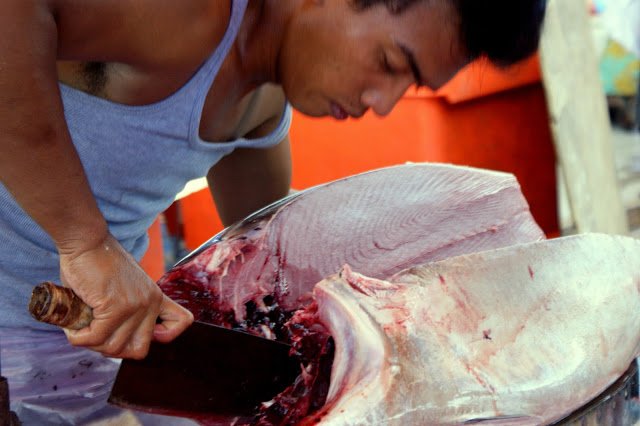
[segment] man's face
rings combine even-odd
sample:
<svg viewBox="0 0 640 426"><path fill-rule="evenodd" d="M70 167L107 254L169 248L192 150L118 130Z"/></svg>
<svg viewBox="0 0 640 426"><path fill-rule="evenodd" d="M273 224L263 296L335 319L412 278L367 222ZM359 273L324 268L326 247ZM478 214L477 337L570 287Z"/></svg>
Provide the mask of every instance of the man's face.
<svg viewBox="0 0 640 426"><path fill-rule="evenodd" d="M467 63L467 57L460 43L458 33L458 18L455 10L447 0L418 1L399 14L391 14L384 4L378 4L362 11L355 10L348 0L307 0L297 12L290 24L279 60L278 76L291 104L302 113L313 116L332 116L340 120L350 116L359 117L370 108L378 115L386 115L411 85L419 83L433 89L439 88Z"/></svg>

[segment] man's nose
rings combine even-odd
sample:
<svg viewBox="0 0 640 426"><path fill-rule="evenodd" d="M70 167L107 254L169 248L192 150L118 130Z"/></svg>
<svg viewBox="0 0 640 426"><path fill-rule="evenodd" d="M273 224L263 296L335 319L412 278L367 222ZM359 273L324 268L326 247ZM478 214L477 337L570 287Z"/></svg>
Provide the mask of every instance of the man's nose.
<svg viewBox="0 0 640 426"><path fill-rule="evenodd" d="M390 84L380 87L374 87L366 89L362 92L361 98L361 102L365 107L370 108L379 116L384 116L388 115L410 86L411 82L409 81L396 81Z"/></svg>

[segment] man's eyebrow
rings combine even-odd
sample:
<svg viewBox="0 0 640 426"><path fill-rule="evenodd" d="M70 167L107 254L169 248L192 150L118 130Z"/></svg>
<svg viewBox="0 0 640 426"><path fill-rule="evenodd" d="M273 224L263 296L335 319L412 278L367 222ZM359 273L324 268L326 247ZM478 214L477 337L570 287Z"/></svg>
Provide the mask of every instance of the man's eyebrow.
<svg viewBox="0 0 640 426"><path fill-rule="evenodd" d="M423 77L418 66L413 53L408 47L403 44L399 43L398 45L401 50L405 56L409 64L415 79L418 87L425 86L426 82Z"/></svg>

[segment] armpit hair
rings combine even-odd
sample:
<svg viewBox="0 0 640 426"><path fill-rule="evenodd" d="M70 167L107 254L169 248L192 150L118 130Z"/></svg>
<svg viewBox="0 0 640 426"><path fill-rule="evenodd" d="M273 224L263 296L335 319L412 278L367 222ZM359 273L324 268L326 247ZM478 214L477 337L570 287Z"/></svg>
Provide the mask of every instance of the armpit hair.
<svg viewBox="0 0 640 426"><path fill-rule="evenodd" d="M106 63L102 62L87 62L83 64L82 71L86 86L87 91L91 94L98 95L104 92L107 81L107 70Z"/></svg>

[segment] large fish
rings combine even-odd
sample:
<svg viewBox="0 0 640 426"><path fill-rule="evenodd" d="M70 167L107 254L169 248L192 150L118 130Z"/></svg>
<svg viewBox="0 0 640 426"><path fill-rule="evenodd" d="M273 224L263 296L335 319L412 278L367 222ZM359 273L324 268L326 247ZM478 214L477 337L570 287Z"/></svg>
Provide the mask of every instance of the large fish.
<svg viewBox="0 0 640 426"><path fill-rule="evenodd" d="M162 290L193 311L197 319L239 328L291 342L303 367L300 377L283 393L264 403L252 424L401 425L449 425L458 424L539 425L560 420L595 397L620 376L640 353L640 241L629 238L596 234L547 240L532 218L515 179L508 174L444 165L414 164L377 170L307 190L264 210L212 240L161 279Z"/></svg>

